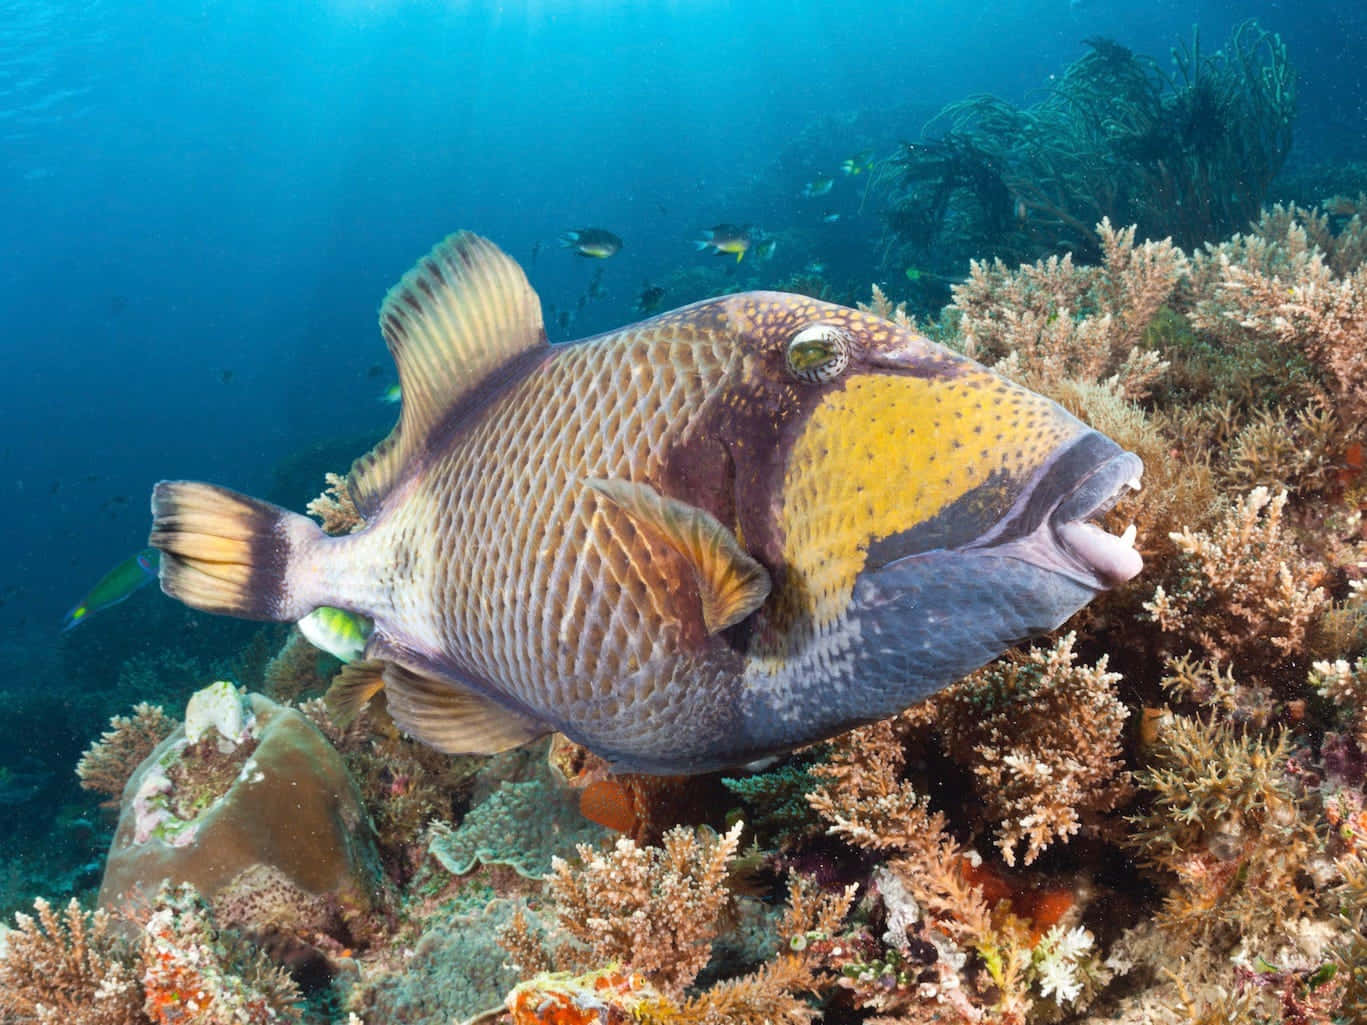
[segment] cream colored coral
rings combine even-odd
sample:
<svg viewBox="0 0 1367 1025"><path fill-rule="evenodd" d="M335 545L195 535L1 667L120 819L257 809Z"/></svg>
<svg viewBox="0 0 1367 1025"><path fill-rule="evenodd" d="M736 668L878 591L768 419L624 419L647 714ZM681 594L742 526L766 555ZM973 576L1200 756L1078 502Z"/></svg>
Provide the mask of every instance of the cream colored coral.
<svg viewBox="0 0 1367 1025"><path fill-rule="evenodd" d="M727 866L737 852L742 826L739 822L725 834L708 836L680 826L666 832L660 848L643 848L622 836L611 851L599 852L580 844L578 866L555 857L548 887L561 926L577 943L579 949L562 945L554 959L558 969L580 971L614 962L644 975L668 994L679 995L709 960L712 942L722 929L721 917L732 899L725 885Z"/></svg>
<svg viewBox="0 0 1367 1025"><path fill-rule="evenodd" d="M38 1025L144 1025L143 996L134 955L114 938L110 916L102 911L84 912L74 898L60 914L41 897L34 902L35 915L16 914L17 929L10 931L0 963L0 1021L32 1022Z"/></svg>

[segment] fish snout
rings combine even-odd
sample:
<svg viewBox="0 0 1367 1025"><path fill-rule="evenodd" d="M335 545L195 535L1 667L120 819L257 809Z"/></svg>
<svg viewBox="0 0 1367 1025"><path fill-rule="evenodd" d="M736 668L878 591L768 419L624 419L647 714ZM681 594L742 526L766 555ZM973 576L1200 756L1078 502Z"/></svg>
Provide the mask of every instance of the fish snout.
<svg viewBox="0 0 1367 1025"><path fill-rule="evenodd" d="M998 528L973 547L990 548L995 555L1017 558L1069 578L1096 591L1111 589L1135 577L1142 569L1144 561L1134 546L1136 531L1132 524L1119 535L1110 534L1097 521L1131 490L1139 491L1143 470L1142 461L1100 433L1090 429L1057 453L1027 490L1017 508Z"/></svg>

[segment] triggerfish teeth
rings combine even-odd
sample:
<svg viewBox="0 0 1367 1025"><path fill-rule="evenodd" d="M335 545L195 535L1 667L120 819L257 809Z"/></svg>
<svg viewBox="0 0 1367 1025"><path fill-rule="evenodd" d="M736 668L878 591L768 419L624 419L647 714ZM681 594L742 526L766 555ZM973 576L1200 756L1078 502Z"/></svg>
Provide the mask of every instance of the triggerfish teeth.
<svg viewBox="0 0 1367 1025"><path fill-rule="evenodd" d="M353 464L343 489L364 523L350 535L328 536L308 518L213 485L172 480L154 488L151 544L162 552L160 578L165 592L199 609L250 618L299 622L315 641L349 661L327 695L332 715L344 723L381 689L397 726L443 752L493 753L557 730L626 772L693 773L753 763L904 709L1031 637L1053 630L1096 596L1141 572L1134 527L1115 537L1094 521L1140 482L1141 461L1049 400L912 331L871 314L788 293L746 292L708 300L574 343L548 345L539 301L519 266L488 240L462 232L440 243L384 298L379 326L397 366L401 400L394 432ZM740 256L752 238L748 229L720 224L702 244ZM600 787L592 799L625 823L616 793ZM587 229L566 235L583 252Z"/></svg>

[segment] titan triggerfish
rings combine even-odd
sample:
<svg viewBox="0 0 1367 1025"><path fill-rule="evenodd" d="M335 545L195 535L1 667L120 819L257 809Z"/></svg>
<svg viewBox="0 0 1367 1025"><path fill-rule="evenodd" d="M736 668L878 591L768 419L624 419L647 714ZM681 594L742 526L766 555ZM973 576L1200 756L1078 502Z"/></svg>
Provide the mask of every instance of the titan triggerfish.
<svg viewBox="0 0 1367 1025"><path fill-rule="evenodd" d="M151 545L161 550L162 589L195 608L247 618L295 622L324 605L364 616L373 624L361 659L346 667L332 688L333 707L353 712L383 687L391 716L409 734L445 752L496 752L558 730L625 770L685 774L744 764L897 713L1025 640L1055 628L1095 596L1140 572L1132 528L1117 538L1090 521L1140 480L1141 461L1049 400L914 332L871 314L792 294L753 291L704 301L577 343L548 345L539 302L520 267L489 241L461 232L440 243L385 296L379 322L401 382L401 413L393 432L352 466L344 487L365 524L347 536L328 536L309 518L213 485L173 480L155 485Z"/></svg>

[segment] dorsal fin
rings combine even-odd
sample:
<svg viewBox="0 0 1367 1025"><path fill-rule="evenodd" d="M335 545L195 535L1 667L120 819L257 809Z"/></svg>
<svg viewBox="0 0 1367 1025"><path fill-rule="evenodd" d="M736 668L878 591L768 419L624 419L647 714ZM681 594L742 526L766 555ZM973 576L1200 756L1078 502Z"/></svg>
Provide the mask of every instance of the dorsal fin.
<svg viewBox="0 0 1367 1025"><path fill-rule="evenodd" d="M451 683L417 673L395 663L387 663L384 670L384 681L389 713L400 728L423 743L447 754L494 754L529 742L551 731L548 727L507 709L489 699Z"/></svg>
<svg viewBox="0 0 1367 1025"><path fill-rule="evenodd" d="M489 241L464 230L446 238L401 279L384 298L379 315L381 331L398 370L402 403L399 421L389 436L353 464L348 479L349 490L362 516L370 516L437 425L490 374L521 353L546 345L540 302L519 265Z"/></svg>
<svg viewBox="0 0 1367 1025"><path fill-rule="evenodd" d="M735 535L706 510L660 494L647 484L613 479L588 479L585 483L632 517L637 523L658 532L692 564L699 590L705 627L710 634L736 624L757 609L769 594L772 582L766 569L743 549Z"/></svg>

